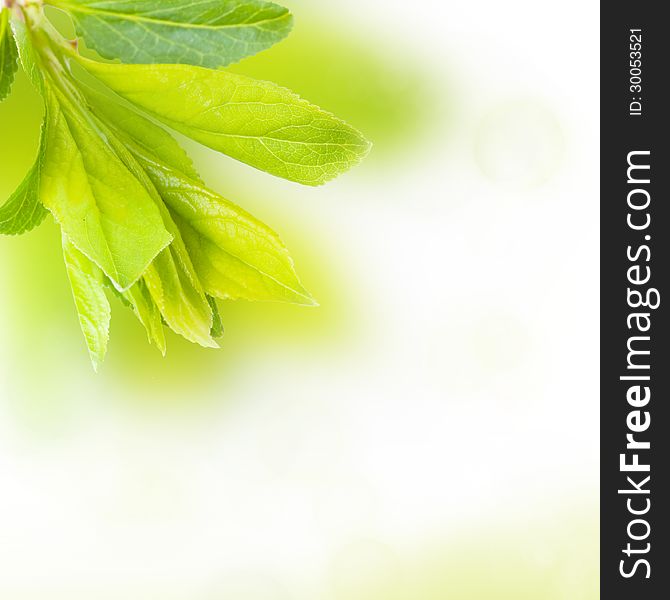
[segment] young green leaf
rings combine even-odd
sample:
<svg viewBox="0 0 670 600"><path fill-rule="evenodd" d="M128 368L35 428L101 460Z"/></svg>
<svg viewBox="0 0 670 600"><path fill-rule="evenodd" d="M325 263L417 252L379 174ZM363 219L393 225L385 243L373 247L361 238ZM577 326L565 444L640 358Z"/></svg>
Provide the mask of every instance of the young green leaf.
<svg viewBox="0 0 670 600"><path fill-rule="evenodd" d="M224 329L216 299L208 295L207 294L207 299L209 303L212 310L213 321L212 326L211 332L211 336L216 339L222 337L224 334Z"/></svg>
<svg viewBox="0 0 670 600"><path fill-rule="evenodd" d="M156 168L146 167L171 211L189 251L193 263L207 293L215 297L226 300L278 301L306 305L315 305L314 301L301 284L288 251L274 231L238 207L207 189L175 173Z"/></svg>
<svg viewBox="0 0 670 600"><path fill-rule="evenodd" d="M79 57L85 68L114 91L172 128L203 144L259 169L289 180L308 185L319 185L337 176L356 164L368 153L370 145L359 132L339 119L302 99L290 91L276 85L223 71L183 65L121 65L96 62Z"/></svg>
<svg viewBox="0 0 670 600"><path fill-rule="evenodd" d="M258 0L200 0L196 3L180 0L46 0L50 4L66 10L72 15L78 33L86 40L87 44L105 58L118 59L126 63L150 64L155 63L188 64L212 68L225 66L270 47L287 36L292 26L292 17L288 10L275 4Z"/></svg>
<svg viewBox="0 0 670 600"><path fill-rule="evenodd" d="M207 348L218 348L211 335L213 319L211 308L197 281L184 276L191 269L178 259L185 254L175 255L171 249L166 249L147 270L143 279L152 300L156 304L165 323L175 332L189 341ZM161 345L156 338L154 322L148 327L145 318L140 318L150 337L161 349Z"/></svg>
<svg viewBox="0 0 670 600"><path fill-rule="evenodd" d="M47 109L46 152L43 163L40 191L43 204L51 211L72 244L99 266L120 290L125 290L135 283L153 260L171 241L172 237L165 228L158 209L146 189L137 180L104 138L85 108L79 106L58 89L49 85L45 89Z"/></svg>
<svg viewBox="0 0 670 600"><path fill-rule="evenodd" d="M0 7L0 102L8 96L18 67L18 53L16 45L9 23L9 10Z"/></svg>
<svg viewBox="0 0 670 600"><path fill-rule="evenodd" d="M29 80L37 90L43 93L44 79L42 60L34 44L34 37L42 33L28 27L28 23L22 19L13 19L11 23L20 63Z"/></svg>
<svg viewBox="0 0 670 600"><path fill-rule="evenodd" d="M155 344L164 356L166 355L166 341L162 317L159 309L151 295L144 280L140 280L127 291L122 294L123 298L132 306L135 315L145 328L149 342Z"/></svg>
<svg viewBox="0 0 670 600"><path fill-rule="evenodd" d="M38 154L35 162L21 184L5 204L0 207L0 234L9 235L17 235L25 233L40 225L48 213L41 203L39 195L41 167L45 151L44 128L43 124Z"/></svg>
<svg viewBox="0 0 670 600"><path fill-rule="evenodd" d="M310 305L315 303L300 282L287 249L274 231L237 206L204 187L200 181L181 171L182 165L192 170L177 142L162 129L131 110L118 104L112 104L102 95L89 91L87 96L95 113L104 118L139 162L177 222L198 275L208 293L222 299L242 299L260 301L281 301ZM135 141L141 131L141 141Z"/></svg>
<svg viewBox="0 0 670 600"><path fill-rule="evenodd" d="M79 318L81 328L84 335L94 369L97 371L104 359L107 349L111 316L111 309L105 293L104 278L103 272L80 252L63 235L63 251L67 272Z"/></svg>
<svg viewBox="0 0 670 600"><path fill-rule="evenodd" d="M109 278L105 276L104 281L106 288L126 307L132 310L137 318L144 327L147 333L148 341L156 345L164 356L166 355L166 344L162 317L158 308L152 298L143 280L141 279L129 289L124 292L120 292L114 285Z"/></svg>
<svg viewBox="0 0 670 600"><path fill-rule="evenodd" d="M213 321L212 310L194 268L187 250L176 226L173 222L168 227L175 238L168 248L160 253L144 273L143 279L153 300L158 307L162 316L171 329L186 339L204 347L213 348L219 347L211 336Z"/></svg>

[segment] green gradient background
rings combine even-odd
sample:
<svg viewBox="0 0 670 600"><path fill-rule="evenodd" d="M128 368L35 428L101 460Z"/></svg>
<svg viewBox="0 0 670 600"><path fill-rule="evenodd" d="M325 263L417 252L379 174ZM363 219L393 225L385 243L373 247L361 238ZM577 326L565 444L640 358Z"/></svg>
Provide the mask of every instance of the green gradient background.
<svg viewBox="0 0 670 600"><path fill-rule="evenodd" d="M313 353L333 359L332 378L351 347L363 358L374 330L369 327L363 282L351 266L356 260L343 241L314 227L324 191L305 192L273 180L185 141L207 183L278 230L290 249L304 282L322 306L316 309L271 304L221 303L226 333L220 351L205 351L170 334L166 359L148 345L140 327L128 311L115 302L109 355L100 375L91 373L59 252L59 233L51 221L22 238L0 238L0 306L3 312L7 380L0 384L0 401L15 436L49 452L49 448L86 426L87 418L101 419L90 406L100 403L135 430L157 421L172 428L226 419L249 400L243 384L259 362L266 364L275 356L290 356L296 366ZM217 600L590 600L598 597L597 505L591 491L567 487L565 495L540 514L527 516L503 503L487 517L468 519L444 532L393 539L370 535L363 518L358 532L354 526L350 542L332 551L328 566L306 583L299 578L301 564L268 575L259 563L258 571L180 589L161 583L131 583L100 566L98 575L82 572L82 579L44 588L35 579L22 586L5 579L0 564L0 596L8 600L78 598ZM458 86L426 69L408 48L376 43L334 21L301 9L294 35L271 51L237 65L234 70L283 84L357 126L376 144L371 156L341 187L348 203L379 203L379 198L366 192L422 157L434 128L448 135L459 98ZM21 74L10 99L0 105L0 198L8 197L34 159L41 112L40 101ZM486 338L477 359L487 368L504 369L508 347L498 349L496 339ZM131 505L143 505L146 489L141 487L127 497ZM293 411L303 411L305 398L286 398ZM508 126L493 113L485 123ZM450 477L445 457L443 478ZM561 136L549 124L549 135ZM483 177L493 177L482 164ZM166 499L156 499L158 510ZM300 373L293 373L299 388Z"/></svg>

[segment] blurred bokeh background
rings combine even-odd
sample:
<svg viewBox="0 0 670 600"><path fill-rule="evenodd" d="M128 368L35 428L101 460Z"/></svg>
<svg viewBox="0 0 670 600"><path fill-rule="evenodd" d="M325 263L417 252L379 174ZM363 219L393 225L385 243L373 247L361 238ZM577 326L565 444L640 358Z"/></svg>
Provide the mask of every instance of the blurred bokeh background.
<svg viewBox="0 0 670 600"><path fill-rule="evenodd" d="M326 187L310 190L272 178L185 141L207 183L281 232L306 286L320 302L318 309L269 304L221 303L226 334L220 351L203 350L170 335L166 359L153 349L131 314L115 303L110 353L101 373L94 375L80 334L53 222L21 238L0 238L0 598L47 600L590 600L597 597L598 554L598 4L568 0L557 9L530 0L451 2L432 0L341 0L337 4L286 0L297 16L293 35L274 49L234 66L234 70L285 85L358 126L376 145L362 166ZM21 76L10 99L0 105L0 203L12 192L34 159L41 116L40 100Z"/></svg>

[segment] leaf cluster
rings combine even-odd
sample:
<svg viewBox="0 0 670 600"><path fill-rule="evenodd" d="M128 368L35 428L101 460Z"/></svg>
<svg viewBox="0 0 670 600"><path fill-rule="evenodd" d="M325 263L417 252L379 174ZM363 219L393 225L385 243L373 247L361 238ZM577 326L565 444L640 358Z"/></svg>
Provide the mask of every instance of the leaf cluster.
<svg viewBox="0 0 670 600"><path fill-rule="evenodd" d="M36 161L14 194L0 208L0 233L13 236L32 230L50 214L61 228L63 256L81 326L94 367L98 368L107 350L111 314L109 296L116 296L135 313L153 344L166 353L165 325L191 342L212 348L223 331L217 300L281 301L307 305L315 303L300 282L286 247L272 229L205 185L188 156L168 130L176 131L204 145L267 173L304 185L319 186L349 169L367 154L370 145L359 132L336 117L275 84L227 72L221 68L268 48L290 34L293 16L284 7L259 0L6 0L0 11L0 101L8 95L19 63L44 100L45 114ZM65 40L44 13L47 5L68 13L79 35L102 59L94 61L80 54L78 40Z"/></svg>

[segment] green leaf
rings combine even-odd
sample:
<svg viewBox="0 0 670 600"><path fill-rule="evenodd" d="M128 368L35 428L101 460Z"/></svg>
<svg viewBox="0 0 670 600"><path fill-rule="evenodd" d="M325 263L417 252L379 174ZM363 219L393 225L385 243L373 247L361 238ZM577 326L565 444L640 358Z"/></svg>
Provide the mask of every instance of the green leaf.
<svg viewBox="0 0 670 600"><path fill-rule="evenodd" d="M207 294L207 299L209 303L212 310L213 321L211 331L211 336L214 338L221 338L224 334L224 329L216 299L208 295Z"/></svg>
<svg viewBox="0 0 670 600"><path fill-rule="evenodd" d="M151 295L144 280L141 280L122 295L130 303L137 318L145 328L149 342L155 344L164 356L166 355L166 341L162 317L159 309Z"/></svg>
<svg viewBox="0 0 670 600"><path fill-rule="evenodd" d="M137 281L157 255L171 242L172 237L165 228L157 206L145 188L127 168L86 110L59 90L49 85L45 87L47 110L46 153L43 163L40 190L41 201L52 213L73 245L101 268L120 290L126 290Z"/></svg>
<svg viewBox="0 0 670 600"><path fill-rule="evenodd" d="M25 233L40 225L48 213L41 203L39 195L41 166L44 158L45 148L45 137L43 124L37 159L24 179L12 196L0 209L0 234L11 235L17 235Z"/></svg>
<svg viewBox="0 0 670 600"><path fill-rule="evenodd" d="M88 348L93 367L97 371L104 359L107 349L111 316L111 309L105 293L104 276L103 272L80 252L63 235L63 251L67 272L79 318L80 325Z"/></svg>
<svg viewBox="0 0 670 600"><path fill-rule="evenodd" d="M357 163L369 152L370 144L355 129L328 113L300 98L290 91L273 84L226 72L184 65L121 65L95 62L79 57L86 69L118 94L169 126L203 144L259 169L280 177L307 185L319 185L344 172Z"/></svg>
<svg viewBox="0 0 670 600"><path fill-rule="evenodd" d="M148 341L156 345L164 356L166 355L166 343L162 317L158 308L151 297L146 285L142 279L135 284L128 290L124 292L120 292L114 285L109 278L105 276L105 285L124 306L132 310L137 318L144 327L147 333Z"/></svg>
<svg viewBox="0 0 670 600"><path fill-rule="evenodd" d="M277 301L306 305L315 305L314 301L301 284L288 251L274 231L238 207L211 191L177 173L158 168L147 166L148 171L171 211L189 251L193 263L207 293L215 297L226 300Z"/></svg>
<svg viewBox="0 0 670 600"><path fill-rule="evenodd" d="M18 52L9 23L9 10L4 8L0 8L0 101L4 100L9 94L18 66Z"/></svg>
<svg viewBox="0 0 670 600"><path fill-rule="evenodd" d="M146 270L143 279L153 300L158 307L162 316L172 330L188 340L204 347L213 348L219 347L211 336L213 321L212 311L183 241L175 224L171 222L168 226L174 237L172 244L161 253ZM169 219L169 215L163 218Z"/></svg>
<svg viewBox="0 0 670 600"><path fill-rule="evenodd" d="M105 58L112 59L117 58L126 63L151 64L155 63L188 64L212 68L224 66L268 48L287 36L292 26L292 17L288 10L275 4L258 0L200 0L196 2L175 0L48 0L48 3L68 11L72 16L78 33L86 40L87 44Z"/></svg>
<svg viewBox="0 0 670 600"><path fill-rule="evenodd" d="M13 19L11 23L19 59L24 71L35 88L41 92L43 91L44 81L42 70L41 58L39 54L36 50L33 43L33 37L37 32L28 28L25 21L20 19Z"/></svg>
<svg viewBox="0 0 670 600"><path fill-rule="evenodd" d="M9 95L16 71L18 67L18 53L12 32L9 25L9 10L0 7L0 103Z"/></svg>

